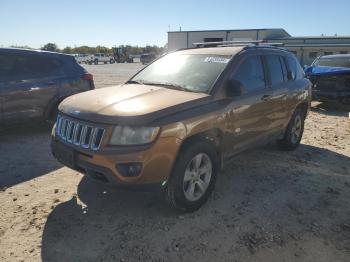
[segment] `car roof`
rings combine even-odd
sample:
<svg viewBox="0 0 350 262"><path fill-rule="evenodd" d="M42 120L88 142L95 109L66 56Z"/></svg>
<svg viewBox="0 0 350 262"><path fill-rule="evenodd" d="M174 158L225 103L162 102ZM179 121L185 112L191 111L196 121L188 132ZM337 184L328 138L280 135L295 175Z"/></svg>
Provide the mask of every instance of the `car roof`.
<svg viewBox="0 0 350 262"><path fill-rule="evenodd" d="M33 49L15 48L0 48L0 52L14 53L31 54L43 54L57 56L66 57L70 57L73 55L60 53L56 52L53 52L41 50Z"/></svg>
<svg viewBox="0 0 350 262"><path fill-rule="evenodd" d="M336 54L332 55L326 55L319 57L322 58L334 59L339 58L350 58L350 54Z"/></svg>
<svg viewBox="0 0 350 262"><path fill-rule="evenodd" d="M175 53L184 54L191 54L216 55L233 55L243 50L244 46L230 46L228 47L213 47L197 48L193 48L181 50L180 50Z"/></svg>
<svg viewBox="0 0 350 262"><path fill-rule="evenodd" d="M177 51L176 52L176 53L185 54L193 54L214 55L221 55L232 56L242 51L243 50L250 50L248 49L261 50L268 51L269 50L273 51L288 52L288 50L282 48L266 45L235 45L234 46L230 46L208 47L202 47L185 49Z"/></svg>

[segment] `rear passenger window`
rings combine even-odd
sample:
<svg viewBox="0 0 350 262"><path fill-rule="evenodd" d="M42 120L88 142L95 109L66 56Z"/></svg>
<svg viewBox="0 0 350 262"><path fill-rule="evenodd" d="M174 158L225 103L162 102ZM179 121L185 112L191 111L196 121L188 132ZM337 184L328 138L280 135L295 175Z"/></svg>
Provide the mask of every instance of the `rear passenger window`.
<svg viewBox="0 0 350 262"><path fill-rule="evenodd" d="M60 64L56 59L48 57L46 57L38 55L19 55L16 62L15 66L15 70L16 75L22 76L26 78L32 78L41 76L45 76L53 74L56 69L60 66Z"/></svg>
<svg viewBox="0 0 350 262"><path fill-rule="evenodd" d="M292 56L289 56L286 58L289 70L292 74L293 78L293 80L301 79L304 78L304 72L302 68L296 58Z"/></svg>
<svg viewBox="0 0 350 262"><path fill-rule="evenodd" d="M263 67L261 59L259 56L251 56L246 59L239 67L234 76L234 79L240 81L246 88L248 93L249 92L265 88L265 80Z"/></svg>
<svg viewBox="0 0 350 262"><path fill-rule="evenodd" d="M281 57L279 57L282 68L283 75L284 81L288 81L287 71L288 71L285 60L284 58L280 56Z"/></svg>
<svg viewBox="0 0 350 262"><path fill-rule="evenodd" d="M6 53L0 53L0 78L2 78L10 76L13 71L16 59L16 57L14 54Z"/></svg>
<svg viewBox="0 0 350 262"><path fill-rule="evenodd" d="M276 55L269 55L267 56L266 57L266 61L270 74L271 84L273 85L281 83L285 80L284 79L280 57Z"/></svg>

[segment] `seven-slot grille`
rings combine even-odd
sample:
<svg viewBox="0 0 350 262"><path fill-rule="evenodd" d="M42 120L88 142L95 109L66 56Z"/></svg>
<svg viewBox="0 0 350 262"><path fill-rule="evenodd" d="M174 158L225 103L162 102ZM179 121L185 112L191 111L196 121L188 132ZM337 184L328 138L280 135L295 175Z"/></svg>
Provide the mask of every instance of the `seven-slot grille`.
<svg viewBox="0 0 350 262"><path fill-rule="evenodd" d="M63 116L59 115L57 119L56 126L56 135L63 140L67 142L86 149L98 150L100 146L104 133L105 129L100 127L91 126L91 125L67 118Z"/></svg>

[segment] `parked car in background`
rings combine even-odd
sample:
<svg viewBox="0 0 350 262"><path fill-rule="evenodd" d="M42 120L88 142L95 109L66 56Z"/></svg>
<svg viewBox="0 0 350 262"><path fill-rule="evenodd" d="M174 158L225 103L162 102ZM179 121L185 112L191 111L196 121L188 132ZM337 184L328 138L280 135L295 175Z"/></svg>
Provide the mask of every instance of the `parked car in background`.
<svg viewBox="0 0 350 262"><path fill-rule="evenodd" d="M311 98L311 82L304 77L304 72L296 58L292 53L277 47L244 45L240 46L189 49L175 52L162 57L143 69L123 85L100 89L73 96L62 102L59 107L59 115L52 133L52 153L60 162L69 167L101 180L123 185L150 186L155 185L164 190L165 197L171 206L184 211L194 211L204 204L213 189L217 175L224 162L241 151L276 141L281 149L292 150L298 146L302 137L305 119L309 109Z"/></svg>
<svg viewBox="0 0 350 262"><path fill-rule="evenodd" d="M76 54L75 57L76 60L79 64L84 63L88 63L89 59L90 59L90 55L86 54Z"/></svg>
<svg viewBox="0 0 350 262"><path fill-rule="evenodd" d="M145 65L145 64L149 64L150 63L154 60L156 59L156 55L151 53L146 53L148 54L142 54L140 57L140 62Z"/></svg>
<svg viewBox="0 0 350 262"><path fill-rule="evenodd" d="M104 64L111 63L109 64L115 63L115 61L114 57L107 54L101 53L97 53L95 54L90 56L89 59L89 64L93 64L104 63Z"/></svg>
<svg viewBox="0 0 350 262"><path fill-rule="evenodd" d="M55 121L57 113L57 107L60 102L71 95L94 89L93 76L78 64L73 56L51 52L21 49L4 48L0 48L0 120L1 126L16 124L31 121L35 119Z"/></svg>
<svg viewBox="0 0 350 262"><path fill-rule="evenodd" d="M350 105L350 54L339 54L335 55L330 55L322 56L318 58L313 62L311 66L305 68L305 72L306 76L310 79L313 85L312 88L312 96L314 100L322 101L326 102L333 101L346 105Z"/></svg>

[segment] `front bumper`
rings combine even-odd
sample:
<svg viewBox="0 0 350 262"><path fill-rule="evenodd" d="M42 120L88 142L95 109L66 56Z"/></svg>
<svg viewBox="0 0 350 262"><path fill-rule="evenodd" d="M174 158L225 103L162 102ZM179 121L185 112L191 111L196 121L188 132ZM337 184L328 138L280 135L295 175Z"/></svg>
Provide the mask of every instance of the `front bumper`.
<svg viewBox="0 0 350 262"><path fill-rule="evenodd" d="M179 148L182 141L175 137L160 137L152 144L147 146L127 147L117 147L101 148L98 152L84 150L71 144L66 143L53 136L51 144L52 153L59 162L79 172L91 175L114 184L123 185L147 185L160 184L167 180L171 172ZM125 176L116 168L120 164L126 164L129 163L140 163L142 166L140 173L135 176Z"/></svg>
<svg viewBox="0 0 350 262"><path fill-rule="evenodd" d="M312 92L312 96L313 100L320 101L339 101L345 98L350 96L350 91L328 91L313 89Z"/></svg>

